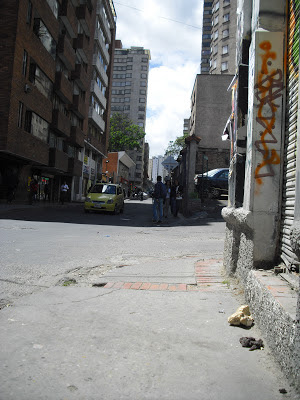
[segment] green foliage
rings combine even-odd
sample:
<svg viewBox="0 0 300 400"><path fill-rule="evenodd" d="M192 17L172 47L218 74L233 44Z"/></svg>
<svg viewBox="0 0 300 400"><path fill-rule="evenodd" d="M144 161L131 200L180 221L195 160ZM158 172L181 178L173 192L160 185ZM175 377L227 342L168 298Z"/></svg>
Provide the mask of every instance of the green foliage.
<svg viewBox="0 0 300 400"><path fill-rule="evenodd" d="M127 115L120 113L114 113L110 120L110 135L108 151L121 151L137 149L141 148L141 141L144 137L145 133L142 128L135 124L129 119Z"/></svg>
<svg viewBox="0 0 300 400"><path fill-rule="evenodd" d="M185 140L188 135L187 133L182 136L176 138L175 141L170 141L167 148L165 152L165 156L172 156L175 158L179 156L180 151L184 148L185 144Z"/></svg>

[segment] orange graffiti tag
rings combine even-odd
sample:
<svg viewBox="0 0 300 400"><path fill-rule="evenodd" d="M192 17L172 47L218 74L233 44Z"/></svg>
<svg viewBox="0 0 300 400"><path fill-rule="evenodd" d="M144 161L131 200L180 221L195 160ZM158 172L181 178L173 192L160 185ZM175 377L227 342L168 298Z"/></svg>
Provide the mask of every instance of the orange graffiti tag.
<svg viewBox="0 0 300 400"><path fill-rule="evenodd" d="M258 112L257 114L256 121L262 126L264 130L260 132L260 140L255 141L255 145L258 151L262 153L263 157L262 162L258 164L255 170L255 176L256 182L260 185L263 183L261 178L275 175L272 165L280 164L280 158L276 150L268 147L269 144L273 144L278 142L273 133L273 129L275 128L276 116L276 112L279 106L274 101L282 97L283 83L283 77L282 70L278 69L269 70L269 67L273 64L271 60L275 60L277 56L275 52L271 50L271 43L268 41L263 41L259 47L265 52L260 55L262 59L262 65L261 70L258 76L258 82L255 86L256 91L255 96L259 102ZM265 172L261 171L265 166L266 168Z"/></svg>

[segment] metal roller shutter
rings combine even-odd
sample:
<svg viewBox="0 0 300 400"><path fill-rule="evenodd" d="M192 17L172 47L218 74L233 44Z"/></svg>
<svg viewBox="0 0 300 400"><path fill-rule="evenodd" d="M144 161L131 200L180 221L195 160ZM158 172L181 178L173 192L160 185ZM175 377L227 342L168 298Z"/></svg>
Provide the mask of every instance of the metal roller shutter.
<svg viewBox="0 0 300 400"><path fill-rule="evenodd" d="M299 261L291 248L290 237L290 230L294 220L295 209L296 171L297 138L298 124L298 112L299 72L299 20L300 0L288 0L289 10L289 15L287 61L287 79L286 124L284 150L283 192L281 224L281 239L280 243L281 253L281 258L289 269L293 270L299 268Z"/></svg>

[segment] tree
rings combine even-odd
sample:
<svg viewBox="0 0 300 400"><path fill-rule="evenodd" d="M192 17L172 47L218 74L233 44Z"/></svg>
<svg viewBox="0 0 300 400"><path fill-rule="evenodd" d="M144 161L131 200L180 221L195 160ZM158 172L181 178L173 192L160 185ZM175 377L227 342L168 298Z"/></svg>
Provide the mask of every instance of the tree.
<svg viewBox="0 0 300 400"><path fill-rule="evenodd" d="M169 156L170 155L174 157L175 159L178 155L179 156L180 151L184 148L185 144L185 140L188 135L188 133L187 133L182 136L178 137L173 141L170 141L167 148L165 152L165 156Z"/></svg>
<svg viewBox="0 0 300 400"><path fill-rule="evenodd" d="M144 137L145 133L142 128L132 122L127 115L120 113L114 113L110 120L110 135L108 151L123 151L127 150L140 149L141 145L141 141Z"/></svg>

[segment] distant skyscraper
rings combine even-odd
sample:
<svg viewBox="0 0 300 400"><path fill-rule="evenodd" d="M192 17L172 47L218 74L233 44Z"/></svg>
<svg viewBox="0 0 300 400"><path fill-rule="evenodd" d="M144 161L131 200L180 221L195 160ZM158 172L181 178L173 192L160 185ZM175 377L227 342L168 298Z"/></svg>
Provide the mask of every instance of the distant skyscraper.
<svg viewBox="0 0 300 400"><path fill-rule="evenodd" d="M111 112L112 114L117 112L126 114L134 123L145 130L146 122L146 115L147 95L150 52L142 47L133 47L123 50L121 41L117 40L116 42L112 88L112 103ZM131 183L137 186L142 186L144 179L144 149L145 141L141 140L141 149L137 151L126 151L134 161L136 166L130 170L130 174L129 178Z"/></svg>
<svg viewBox="0 0 300 400"><path fill-rule="evenodd" d="M203 26L202 43L201 66L201 74L235 74L236 52L236 34L237 18L236 14L237 10L237 0L216 0L212 2L205 1L203 11Z"/></svg>

